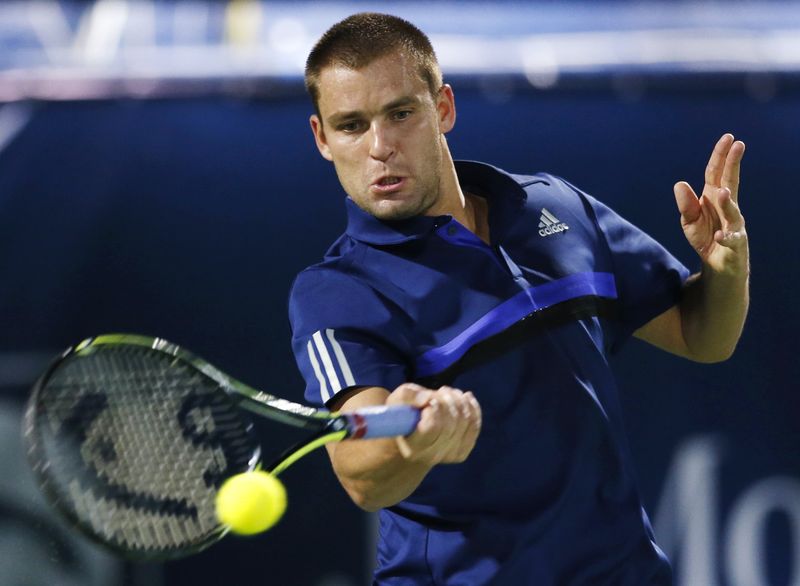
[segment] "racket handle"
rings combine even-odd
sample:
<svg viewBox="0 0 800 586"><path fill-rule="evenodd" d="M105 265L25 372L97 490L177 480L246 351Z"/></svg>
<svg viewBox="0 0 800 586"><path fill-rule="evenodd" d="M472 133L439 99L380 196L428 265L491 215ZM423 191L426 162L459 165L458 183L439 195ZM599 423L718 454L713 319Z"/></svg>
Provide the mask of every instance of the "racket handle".
<svg viewBox="0 0 800 586"><path fill-rule="evenodd" d="M396 405L394 406L378 406L361 408L351 412L341 413L341 417L346 420L349 433L348 437L356 439L365 439L408 435L414 431L420 418L420 412L418 408L406 405Z"/></svg>

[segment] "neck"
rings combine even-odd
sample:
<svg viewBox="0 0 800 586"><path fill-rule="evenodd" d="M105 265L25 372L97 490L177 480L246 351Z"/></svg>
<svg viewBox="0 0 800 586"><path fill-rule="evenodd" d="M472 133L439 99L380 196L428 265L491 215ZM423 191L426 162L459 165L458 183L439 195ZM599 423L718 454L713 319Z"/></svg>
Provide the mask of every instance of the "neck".
<svg viewBox="0 0 800 586"><path fill-rule="evenodd" d="M440 186L442 207L436 210L435 214L429 215L450 215L456 220L486 243L490 243L488 220L488 205L485 199L463 191L460 186L452 157L445 142L443 146L442 177Z"/></svg>
<svg viewBox="0 0 800 586"><path fill-rule="evenodd" d="M490 244L490 236L488 220L488 203L484 198L468 193L466 195L466 206L465 210L467 218L467 223L463 224L477 236L487 244Z"/></svg>
<svg viewBox="0 0 800 586"><path fill-rule="evenodd" d="M463 192L459 183L453 160L444 136L442 136L442 157L439 188L440 196L437 204L426 212L427 216L449 215L485 242L489 244L488 207L486 200L480 197Z"/></svg>
<svg viewBox="0 0 800 586"><path fill-rule="evenodd" d="M444 136L441 136L441 159L439 175L438 198L436 204L424 214L429 216L444 215L450 215L463 224L466 201L458 180L453 160Z"/></svg>

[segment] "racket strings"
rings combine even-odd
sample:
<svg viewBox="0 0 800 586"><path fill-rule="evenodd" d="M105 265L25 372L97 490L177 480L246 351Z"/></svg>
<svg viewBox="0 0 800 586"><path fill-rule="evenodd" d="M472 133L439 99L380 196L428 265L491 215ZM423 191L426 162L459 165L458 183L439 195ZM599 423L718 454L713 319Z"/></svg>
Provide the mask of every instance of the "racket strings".
<svg viewBox="0 0 800 586"><path fill-rule="evenodd" d="M73 518L90 525L89 531L122 550L147 552L185 549L210 538L220 530L214 508L215 493L224 478L251 466L255 444L235 407L215 382L202 374L190 364L149 348L108 346L72 356L53 372L40 390L38 424L45 460L49 461L48 479Z"/></svg>

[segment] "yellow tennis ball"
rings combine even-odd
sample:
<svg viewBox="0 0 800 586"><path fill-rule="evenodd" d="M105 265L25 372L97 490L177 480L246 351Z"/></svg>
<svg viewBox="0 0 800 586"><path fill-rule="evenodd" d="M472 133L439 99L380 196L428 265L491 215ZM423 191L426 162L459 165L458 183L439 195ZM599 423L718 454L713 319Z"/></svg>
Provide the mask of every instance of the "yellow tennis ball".
<svg viewBox="0 0 800 586"><path fill-rule="evenodd" d="M253 535L268 529L278 522L286 509L287 501L286 491L281 481L275 476L263 471L254 471L239 474L229 478L222 485L216 496L216 511L218 519L235 533L243 535Z"/></svg>

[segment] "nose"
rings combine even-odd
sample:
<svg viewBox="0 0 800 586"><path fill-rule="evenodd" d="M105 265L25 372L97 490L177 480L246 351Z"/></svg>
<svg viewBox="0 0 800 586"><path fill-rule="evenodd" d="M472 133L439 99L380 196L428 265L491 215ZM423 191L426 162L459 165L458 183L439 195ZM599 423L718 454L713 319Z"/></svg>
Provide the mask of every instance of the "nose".
<svg viewBox="0 0 800 586"><path fill-rule="evenodd" d="M385 126L377 122L372 124L370 131L372 136L370 138L370 156L375 159L384 162L388 160L395 152L394 143L389 131Z"/></svg>

